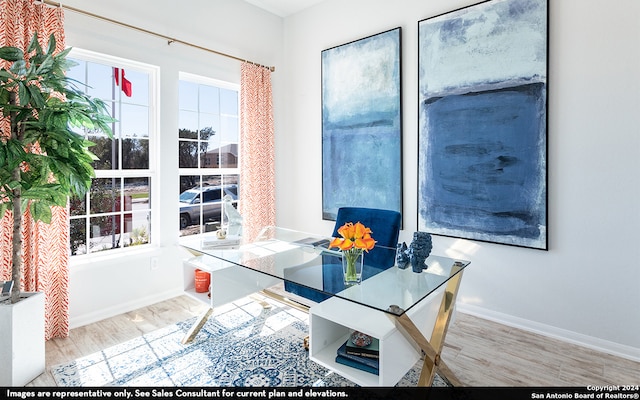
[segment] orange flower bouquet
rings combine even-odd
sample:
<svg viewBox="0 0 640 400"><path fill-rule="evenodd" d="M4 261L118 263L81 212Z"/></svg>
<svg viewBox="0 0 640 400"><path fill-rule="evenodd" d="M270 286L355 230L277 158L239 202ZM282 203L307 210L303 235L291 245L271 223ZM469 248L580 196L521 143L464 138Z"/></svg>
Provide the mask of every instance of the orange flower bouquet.
<svg viewBox="0 0 640 400"><path fill-rule="evenodd" d="M374 248L376 241L371 237L372 232L370 228L365 227L362 223L358 222L355 224L349 221L337 230L341 237L333 239L330 244L330 248L337 247L342 251L342 260L345 284L361 283L362 275L363 251L368 251Z"/></svg>

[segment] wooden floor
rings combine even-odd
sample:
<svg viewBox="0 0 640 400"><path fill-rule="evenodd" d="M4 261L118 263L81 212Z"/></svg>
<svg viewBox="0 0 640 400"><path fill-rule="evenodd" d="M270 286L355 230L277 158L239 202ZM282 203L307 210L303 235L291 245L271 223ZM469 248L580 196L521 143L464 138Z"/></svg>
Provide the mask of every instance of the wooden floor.
<svg viewBox="0 0 640 400"><path fill-rule="evenodd" d="M598 385L640 385L640 363L598 352L461 313L457 313L454 323L450 326L442 356L444 360L466 386L575 386ZM198 315L205 310L205 306L185 295L174 299L71 330L69 338L49 340L46 344L46 358L47 372L31 382L28 386L56 386L49 371L50 367L87 355L174 323Z"/></svg>

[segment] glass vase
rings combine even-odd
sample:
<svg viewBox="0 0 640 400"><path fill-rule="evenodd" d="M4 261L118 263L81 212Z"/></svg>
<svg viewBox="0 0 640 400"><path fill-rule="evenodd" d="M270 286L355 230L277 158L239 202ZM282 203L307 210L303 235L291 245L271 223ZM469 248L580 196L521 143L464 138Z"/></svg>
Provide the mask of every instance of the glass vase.
<svg viewBox="0 0 640 400"><path fill-rule="evenodd" d="M344 282L345 286L349 286L361 283L362 278L363 260L363 249L353 248L351 249L342 251L342 262Z"/></svg>

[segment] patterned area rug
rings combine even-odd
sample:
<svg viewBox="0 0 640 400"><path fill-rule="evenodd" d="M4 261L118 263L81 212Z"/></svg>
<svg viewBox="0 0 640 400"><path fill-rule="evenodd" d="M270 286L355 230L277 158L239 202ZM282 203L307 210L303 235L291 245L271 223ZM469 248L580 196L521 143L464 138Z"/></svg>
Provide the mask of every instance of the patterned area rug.
<svg viewBox="0 0 640 400"><path fill-rule="evenodd" d="M355 384L309 360L307 351L301 345L308 331L308 315L278 302L267 300L272 308L266 308L251 299L244 299L218 309L190 344L184 345L180 342L195 319L178 323L68 363L52 367L51 372L58 386L239 386L243 387L256 386L355 386ZM398 386L414 386L419 378L421 364L417 363L398 384ZM433 386L446 386L445 382L437 376Z"/></svg>

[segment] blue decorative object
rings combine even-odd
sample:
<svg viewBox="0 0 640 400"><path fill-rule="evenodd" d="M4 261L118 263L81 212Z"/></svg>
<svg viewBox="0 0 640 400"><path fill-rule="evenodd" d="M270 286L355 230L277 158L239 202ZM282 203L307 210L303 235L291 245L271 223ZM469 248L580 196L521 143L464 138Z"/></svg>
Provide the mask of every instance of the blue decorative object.
<svg viewBox="0 0 640 400"><path fill-rule="evenodd" d="M408 250L407 246L405 242L401 242L403 243L398 243L397 247L396 256L396 265L401 269L405 269L408 267L409 263L409 259Z"/></svg>
<svg viewBox="0 0 640 400"><path fill-rule="evenodd" d="M371 336L358 331L354 331L350 336L350 341L356 346L360 347L364 347L368 346L372 343L373 339Z"/></svg>
<svg viewBox="0 0 640 400"><path fill-rule="evenodd" d="M425 262L432 249L432 238L430 234L425 232L414 232L413 241L410 246L408 251L409 259L414 272L419 273L428 268Z"/></svg>

